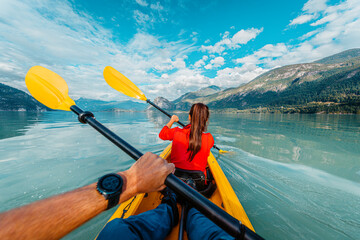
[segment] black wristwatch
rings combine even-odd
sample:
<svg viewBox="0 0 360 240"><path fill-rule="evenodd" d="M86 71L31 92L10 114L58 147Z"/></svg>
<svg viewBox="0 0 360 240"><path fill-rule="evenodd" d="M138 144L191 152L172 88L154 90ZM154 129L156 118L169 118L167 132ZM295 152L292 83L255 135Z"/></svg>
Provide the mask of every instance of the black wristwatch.
<svg viewBox="0 0 360 240"><path fill-rule="evenodd" d="M104 196L107 201L108 199L108 204L107 209L109 209L117 205L118 204L121 192L122 192L123 180L120 175L113 173L109 174L107 174L103 176L98 180L97 187L98 192Z"/></svg>

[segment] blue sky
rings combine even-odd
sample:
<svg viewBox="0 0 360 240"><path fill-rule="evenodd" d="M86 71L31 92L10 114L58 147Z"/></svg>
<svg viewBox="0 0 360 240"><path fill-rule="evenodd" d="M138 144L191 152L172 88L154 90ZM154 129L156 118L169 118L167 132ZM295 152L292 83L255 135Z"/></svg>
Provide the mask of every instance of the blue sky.
<svg viewBox="0 0 360 240"><path fill-rule="evenodd" d="M151 0L98 1L92 0L73 1L19 0L0 0L0 82L25 90L24 78L30 66L41 65L58 73L67 81L73 98L83 97L107 100L123 100L128 99L113 90L103 81L102 72L105 66L110 65L117 69L138 85L149 98L161 96L172 100L187 92L211 85L216 85L223 88L236 87L271 69L290 64L309 62L352 48L360 47L360 0L327 1L323 0L293 1L237 0L239 1Z"/></svg>

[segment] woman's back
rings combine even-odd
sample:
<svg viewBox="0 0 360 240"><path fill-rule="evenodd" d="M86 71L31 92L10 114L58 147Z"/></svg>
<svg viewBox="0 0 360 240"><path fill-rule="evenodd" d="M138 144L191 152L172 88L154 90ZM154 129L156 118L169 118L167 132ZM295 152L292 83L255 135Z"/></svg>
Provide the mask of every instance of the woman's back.
<svg viewBox="0 0 360 240"><path fill-rule="evenodd" d="M190 124L184 127L184 129L176 128L171 129L172 124L180 119L175 115L173 115L168 123L164 126L159 135L159 137L164 140L173 140L171 159L172 163L178 168L186 170L195 170L204 172L207 164L207 159L214 144L214 139L210 133L205 133L209 117L209 108L204 104L200 103L192 104L189 114L189 118Z"/></svg>
<svg viewBox="0 0 360 240"><path fill-rule="evenodd" d="M196 170L204 172L207 164L207 159L210 153L210 150L214 144L214 139L210 133L202 133L201 142L201 147L192 160L190 161L189 141L190 129L191 125L187 125L184 129L178 128L178 127L170 129L168 126L164 126L159 135L162 140L173 140L172 147L171 162L175 164L176 168L187 170Z"/></svg>

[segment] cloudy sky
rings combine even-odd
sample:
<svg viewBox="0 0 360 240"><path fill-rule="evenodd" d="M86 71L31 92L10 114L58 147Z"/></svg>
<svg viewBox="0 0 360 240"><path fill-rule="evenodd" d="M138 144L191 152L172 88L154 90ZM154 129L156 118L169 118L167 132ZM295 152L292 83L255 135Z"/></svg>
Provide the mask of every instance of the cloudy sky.
<svg viewBox="0 0 360 240"><path fill-rule="evenodd" d="M215 85L225 88L238 86L273 68L286 65L313 61L347 49L360 47L360 0L298 0L294 1L284 0L269 1L265 0L211 0L121 0L98 1L92 0L0 0L0 82L25 90L24 76L31 66L40 65L56 72L68 82L71 98L83 97L107 100L123 100L128 99L108 86L101 75L104 67L109 65L120 71L140 87L148 98L152 99L157 96L162 96L172 100L187 92L211 85Z"/></svg>

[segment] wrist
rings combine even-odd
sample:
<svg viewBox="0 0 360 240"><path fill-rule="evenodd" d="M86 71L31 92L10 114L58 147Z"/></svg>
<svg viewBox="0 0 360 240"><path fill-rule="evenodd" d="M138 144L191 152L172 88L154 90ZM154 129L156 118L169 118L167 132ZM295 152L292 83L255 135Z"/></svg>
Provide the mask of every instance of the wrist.
<svg viewBox="0 0 360 240"><path fill-rule="evenodd" d="M138 194L136 187L136 183L133 183L132 180L131 174L128 169L125 171L117 173L122 177L123 181L123 183L122 192L120 196L119 203L123 202Z"/></svg>
<svg viewBox="0 0 360 240"><path fill-rule="evenodd" d="M96 185L97 191L104 197L108 204L107 209L109 209L115 206L119 203L120 196L122 192L123 188L123 182L124 184L123 178L119 175L114 173L110 173L105 175L100 178L99 179Z"/></svg>

